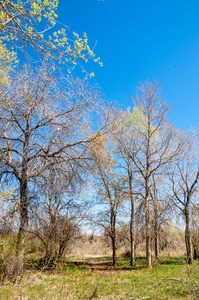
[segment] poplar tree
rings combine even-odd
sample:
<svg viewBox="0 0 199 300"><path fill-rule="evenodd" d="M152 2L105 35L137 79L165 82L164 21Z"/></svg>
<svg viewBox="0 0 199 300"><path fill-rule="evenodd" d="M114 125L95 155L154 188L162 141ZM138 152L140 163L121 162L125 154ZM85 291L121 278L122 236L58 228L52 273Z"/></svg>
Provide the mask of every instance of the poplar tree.
<svg viewBox="0 0 199 300"><path fill-rule="evenodd" d="M152 183L152 177L158 173L161 167L167 164L177 156L181 150L182 146L181 142L177 140L175 142L176 135L175 131L171 124L166 119L169 110L169 106L161 96L161 87L160 83L155 81L153 82L148 81L144 83L140 83L137 89L137 93L135 97L133 97L134 109L133 113L130 113L130 118L135 125L133 130L136 132L137 140L135 145L136 149L134 159L134 163L142 179L143 189L144 189L143 196L144 203L145 225L146 247L146 264L149 269L151 266L151 222L150 199L150 195Z"/></svg>

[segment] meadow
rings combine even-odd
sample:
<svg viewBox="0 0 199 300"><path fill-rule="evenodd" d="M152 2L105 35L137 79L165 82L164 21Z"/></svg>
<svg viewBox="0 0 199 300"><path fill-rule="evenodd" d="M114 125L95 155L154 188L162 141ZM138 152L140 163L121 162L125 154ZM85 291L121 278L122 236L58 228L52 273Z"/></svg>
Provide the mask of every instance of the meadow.
<svg viewBox="0 0 199 300"><path fill-rule="evenodd" d="M41 265L39 261L27 261L26 270L24 274L16 284L4 281L1 285L0 294L0 299L14 300L15 299L51 299L55 300L62 299L101 299L105 300L112 299L149 299L147 300L172 299L198 299L199 295L198 291L199 275L199 261L195 261L193 265L188 267L185 262L185 256L175 257L161 256L158 262L153 262L153 266L150 270L145 267L145 257L139 256L136 259L136 265L133 267L130 266L129 258L121 255L118 259L117 267L111 266L111 257L103 256L92 258L76 259L72 258L63 264L53 264L47 267Z"/></svg>

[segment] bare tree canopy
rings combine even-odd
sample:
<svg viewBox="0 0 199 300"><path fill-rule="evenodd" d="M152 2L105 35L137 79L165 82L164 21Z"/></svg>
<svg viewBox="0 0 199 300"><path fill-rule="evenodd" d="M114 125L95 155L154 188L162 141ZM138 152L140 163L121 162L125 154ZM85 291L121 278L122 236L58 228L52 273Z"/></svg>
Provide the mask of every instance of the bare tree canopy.
<svg viewBox="0 0 199 300"><path fill-rule="evenodd" d="M155 81L153 82L148 81L144 83L140 83L137 89L137 93L135 97L133 97L133 102L135 106L132 115L129 111L131 121L134 125L134 130L136 133L137 139L136 141L133 160L137 169L141 176L144 189L143 195L145 215L146 239L146 253L147 267L151 268L151 234L150 205L149 207L150 199L150 193L153 175L158 174L161 167L167 164L176 157L182 149L182 144L180 139L175 141L176 134L174 128L166 119L169 107L168 105L161 96L161 87L160 83Z"/></svg>
<svg viewBox="0 0 199 300"><path fill-rule="evenodd" d="M190 132L184 135L184 142L185 148L183 154L179 155L178 160L174 163L170 163L167 167L170 189L171 198L175 206L182 214L185 220L185 243L186 247L187 259L188 263L193 263L192 243L191 224L191 208L198 193L199 167L198 156L197 141L196 132Z"/></svg>
<svg viewBox="0 0 199 300"><path fill-rule="evenodd" d="M94 113L96 118L98 111L98 106L100 97L96 89L90 88L86 80L72 79L64 79L50 69L48 65L37 69L32 69L27 67L23 72L19 72L14 75L9 87L1 90L1 99L0 114L1 132L0 136L1 142L1 172L2 176L14 175L20 186L20 199L21 231L26 230L28 221L28 182L39 175L56 162L69 161L75 158L81 159L84 155L84 146L95 138L100 132L96 131L97 125L97 119L92 129L91 121L91 117ZM102 117L102 109L99 116Z"/></svg>

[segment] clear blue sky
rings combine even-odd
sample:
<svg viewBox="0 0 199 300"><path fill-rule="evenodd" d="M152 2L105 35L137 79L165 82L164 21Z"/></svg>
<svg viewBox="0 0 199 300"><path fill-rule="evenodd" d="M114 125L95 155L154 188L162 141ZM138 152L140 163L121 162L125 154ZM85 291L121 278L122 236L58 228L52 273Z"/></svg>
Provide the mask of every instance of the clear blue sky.
<svg viewBox="0 0 199 300"><path fill-rule="evenodd" d="M96 55L100 57L105 66L101 67L94 63L90 63L87 68L89 72L93 71L95 74L95 79L99 84L107 97L127 107L131 105L131 97L135 92L135 88L140 81L156 79L162 83L164 99L172 103L172 107L169 117L175 126L188 129L199 125L199 0L151 0L104 0L103 2L96 0L60 0L58 12L59 20L65 24L70 26L70 30L82 34L86 31L91 47L97 41L95 51Z"/></svg>

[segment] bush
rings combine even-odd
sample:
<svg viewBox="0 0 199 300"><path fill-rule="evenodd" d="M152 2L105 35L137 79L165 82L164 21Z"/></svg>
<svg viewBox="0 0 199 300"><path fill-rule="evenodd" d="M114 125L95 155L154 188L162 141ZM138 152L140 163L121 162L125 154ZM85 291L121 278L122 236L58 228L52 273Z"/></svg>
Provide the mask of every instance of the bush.
<svg viewBox="0 0 199 300"><path fill-rule="evenodd" d="M0 238L0 269L1 279L2 283L5 279L11 280L13 282L17 282L22 275L23 274L24 260L24 252L23 248L22 250L17 249L16 235L11 235L7 235Z"/></svg>
<svg viewBox="0 0 199 300"><path fill-rule="evenodd" d="M37 229L36 235L41 241L43 245L42 249L42 253L44 250L44 260L45 264L48 264L54 261L56 262L61 260L64 256L66 250L68 246L69 242L74 235L77 229L77 227L71 220L67 220L65 217L61 216L56 218L53 222L43 222L43 226Z"/></svg>

